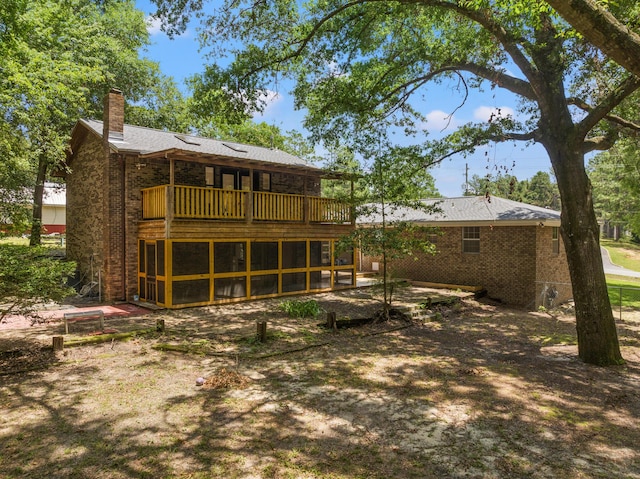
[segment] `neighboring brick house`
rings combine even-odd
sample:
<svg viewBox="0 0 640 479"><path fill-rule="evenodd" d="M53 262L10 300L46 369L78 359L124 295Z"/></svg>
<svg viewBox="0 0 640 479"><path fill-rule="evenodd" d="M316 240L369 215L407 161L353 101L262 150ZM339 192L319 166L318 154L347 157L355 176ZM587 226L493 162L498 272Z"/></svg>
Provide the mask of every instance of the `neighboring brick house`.
<svg viewBox="0 0 640 479"><path fill-rule="evenodd" d="M334 243L355 227L349 206L320 196L320 183L326 172L282 151L133 126L124 124L124 98L118 90L112 90L105 99L105 121L80 120L73 129L67 161L67 257L77 262L80 275L88 282L99 283L105 300L130 300L135 297L171 308L209 304L355 286L355 251L342 254L334 261Z"/></svg>
<svg viewBox="0 0 640 479"><path fill-rule="evenodd" d="M428 235L427 239L435 243L437 250L435 255L419 254L417 260L410 258L393 261L391 268L394 276L423 282L453 285L475 286L485 288L489 297L514 305L531 308L552 303L556 304L572 297L569 269L559 230L560 224L560 212L496 197L467 197L425 200L426 204L435 204L440 211L432 213L409 209L399 209L391 214L391 221L402 219L423 226L438 227L441 235ZM368 257L362 253L361 271L374 271L380 267L380 259ZM379 224L380 219L374 216L358 222Z"/></svg>

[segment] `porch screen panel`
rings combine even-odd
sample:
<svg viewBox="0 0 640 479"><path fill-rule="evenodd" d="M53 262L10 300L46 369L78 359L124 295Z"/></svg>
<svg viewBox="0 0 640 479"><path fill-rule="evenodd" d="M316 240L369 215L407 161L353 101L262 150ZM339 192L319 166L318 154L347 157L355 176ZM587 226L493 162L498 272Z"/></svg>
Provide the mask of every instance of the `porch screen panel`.
<svg viewBox="0 0 640 479"><path fill-rule="evenodd" d="M296 241L294 242L282 242L282 268L285 269L306 268L306 241Z"/></svg>
<svg viewBox="0 0 640 479"><path fill-rule="evenodd" d="M214 280L214 299L217 300L229 299L246 297L246 277L219 278Z"/></svg>
<svg viewBox="0 0 640 479"><path fill-rule="evenodd" d="M310 241L310 267L331 266L331 260L330 241Z"/></svg>
<svg viewBox="0 0 640 479"><path fill-rule="evenodd" d="M251 242L251 270L255 271L278 270L278 242Z"/></svg>
<svg viewBox="0 0 640 479"><path fill-rule="evenodd" d="M209 274L209 242L172 242L172 266L173 276L180 276L202 274Z"/></svg>
<svg viewBox="0 0 640 479"><path fill-rule="evenodd" d="M286 273L282 274L282 292L287 292L302 291L306 290L306 272L300 272L296 273Z"/></svg>
<svg viewBox="0 0 640 479"><path fill-rule="evenodd" d="M157 284L157 302L163 304L165 304L165 281L158 281Z"/></svg>
<svg viewBox="0 0 640 479"><path fill-rule="evenodd" d="M172 285L172 302L174 305L209 302L210 283L209 279L198 279L196 280L174 281Z"/></svg>
<svg viewBox="0 0 640 479"><path fill-rule="evenodd" d="M335 260L335 264L338 265L353 265L354 263L354 253L352 249L349 249L338 254Z"/></svg>
<svg viewBox="0 0 640 479"><path fill-rule="evenodd" d="M145 269L145 241L140 239L139 244L139 272L143 274L146 270Z"/></svg>
<svg viewBox="0 0 640 479"><path fill-rule="evenodd" d="M156 241L157 246L156 250L157 258L157 263L156 270L158 276L165 276L165 241L161 240Z"/></svg>
<svg viewBox="0 0 640 479"><path fill-rule="evenodd" d="M335 274L334 281L334 287L345 287L354 285L354 276L352 270L336 270L334 274Z"/></svg>
<svg viewBox="0 0 640 479"><path fill-rule="evenodd" d="M217 273L242 272L246 271L246 256L245 252L246 244L245 242L216 242L214 245L214 272Z"/></svg>
<svg viewBox="0 0 640 479"><path fill-rule="evenodd" d="M331 270L323 270L321 271L314 271L310 272L310 289L327 289L331 287Z"/></svg>
<svg viewBox="0 0 640 479"><path fill-rule="evenodd" d="M274 294L278 293L278 274L271 274L269 275L265 275L255 276L251 277L251 297L255 297L260 296Z"/></svg>
<svg viewBox="0 0 640 479"><path fill-rule="evenodd" d="M146 244L145 251L145 259L147 275L148 278L155 277L156 275L156 261L155 248L155 244L151 243L152 244Z"/></svg>

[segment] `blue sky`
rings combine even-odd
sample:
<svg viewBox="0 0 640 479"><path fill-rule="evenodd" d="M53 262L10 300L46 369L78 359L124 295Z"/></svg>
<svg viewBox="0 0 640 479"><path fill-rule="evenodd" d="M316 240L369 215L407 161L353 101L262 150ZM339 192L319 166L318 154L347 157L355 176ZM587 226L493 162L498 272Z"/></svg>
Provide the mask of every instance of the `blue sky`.
<svg viewBox="0 0 640 479"><path fill-rule="evenodd" d="M499 170L504 173L504 168L521 180L529 178L539 171L550 171L550 162L543 148L539 145L527 146L522 142L515 144L509 143L492 145L484 149L478 149L475 154L466 158L459 157L447 160L431 171L436 181L436 186L442 195L450 197L460 196L463 190L466 163L469 168L469 178L475 174L483 176L489 173L495 174ZM465 105L456 110L461 100L451 84L431 88L422 108L428 120L424 127L432 139L452 131L454 127L472 121L486 120L496 108L507 113L516 110L517 98L502 89L487 90L483 93L472 92ZM186 92L184 81L187 77L203 71L207 63L204 52L199 51L196 25L191 25L183 35L170 39L150 20L151 45L143 55L159 63L163 73L174 78L180 87ZM284 131L295 129L304 133L302 126L304 112L294 110L290 84L274 81L273 92L268 106L264 113L254 119L276 125ZM148 15L156 10L149 0L136 0L137 7Z"/></svg>

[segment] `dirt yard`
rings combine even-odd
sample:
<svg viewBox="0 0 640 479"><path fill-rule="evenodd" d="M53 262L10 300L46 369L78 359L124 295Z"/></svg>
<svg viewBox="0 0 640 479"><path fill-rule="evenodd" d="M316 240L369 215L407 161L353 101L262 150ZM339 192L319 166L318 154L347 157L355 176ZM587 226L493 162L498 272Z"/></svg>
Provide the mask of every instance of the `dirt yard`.
<svg viewBox="0 0 640 479"><path fill-rule="evenodd" d="M148 331L128 339L67 348L58 354L40 347L62 331L60 322L30 329L5 329L0 332L0 478L8 478L432 478L640 478L640 317L617 323L626 365L612 368L589 367L576 359L574 318L569 314L528 313L468 299L443 309L432 321L396 321L335 331L319 327L320 319L291 319L277 309L280 300L267 300L221 307L198 308L108 320L110 328L122 332L138 328ZM364 289L314 296L326 311L335 311L339 318L369 316L378 305ZM434 292L413 288L404 299L409 303L422 302ZM256 321L268 321L268 340L263 344L255 340ZM67 342L88 336L94 326L75 326ZM165 320L166 332L152 332L157 319Z"/></svg>

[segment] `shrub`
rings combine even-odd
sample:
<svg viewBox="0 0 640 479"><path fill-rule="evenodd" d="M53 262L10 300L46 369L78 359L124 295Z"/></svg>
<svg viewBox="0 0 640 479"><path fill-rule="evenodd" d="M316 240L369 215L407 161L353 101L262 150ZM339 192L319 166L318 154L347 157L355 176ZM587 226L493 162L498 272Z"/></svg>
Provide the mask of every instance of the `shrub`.
<svg viewBox="0 0 640 479"><path fill-rule="evenodd" d="M315 300L309 300L305 301L297 300L287 300L280 303L280 309L285 312L291 317L300 318L311 317L316 318L323 310Z"/></svg>
<svg viewBox="0 0 640 479"><path fill-rule="evenodd" d="M53 301L59 301L76 292L66 285L66 281L75 268L74 263L52 258L46 248L4 244L0 248L0 323L7 314L17 314L27 316L37 320L37 309L46 303Z"/></svg>

